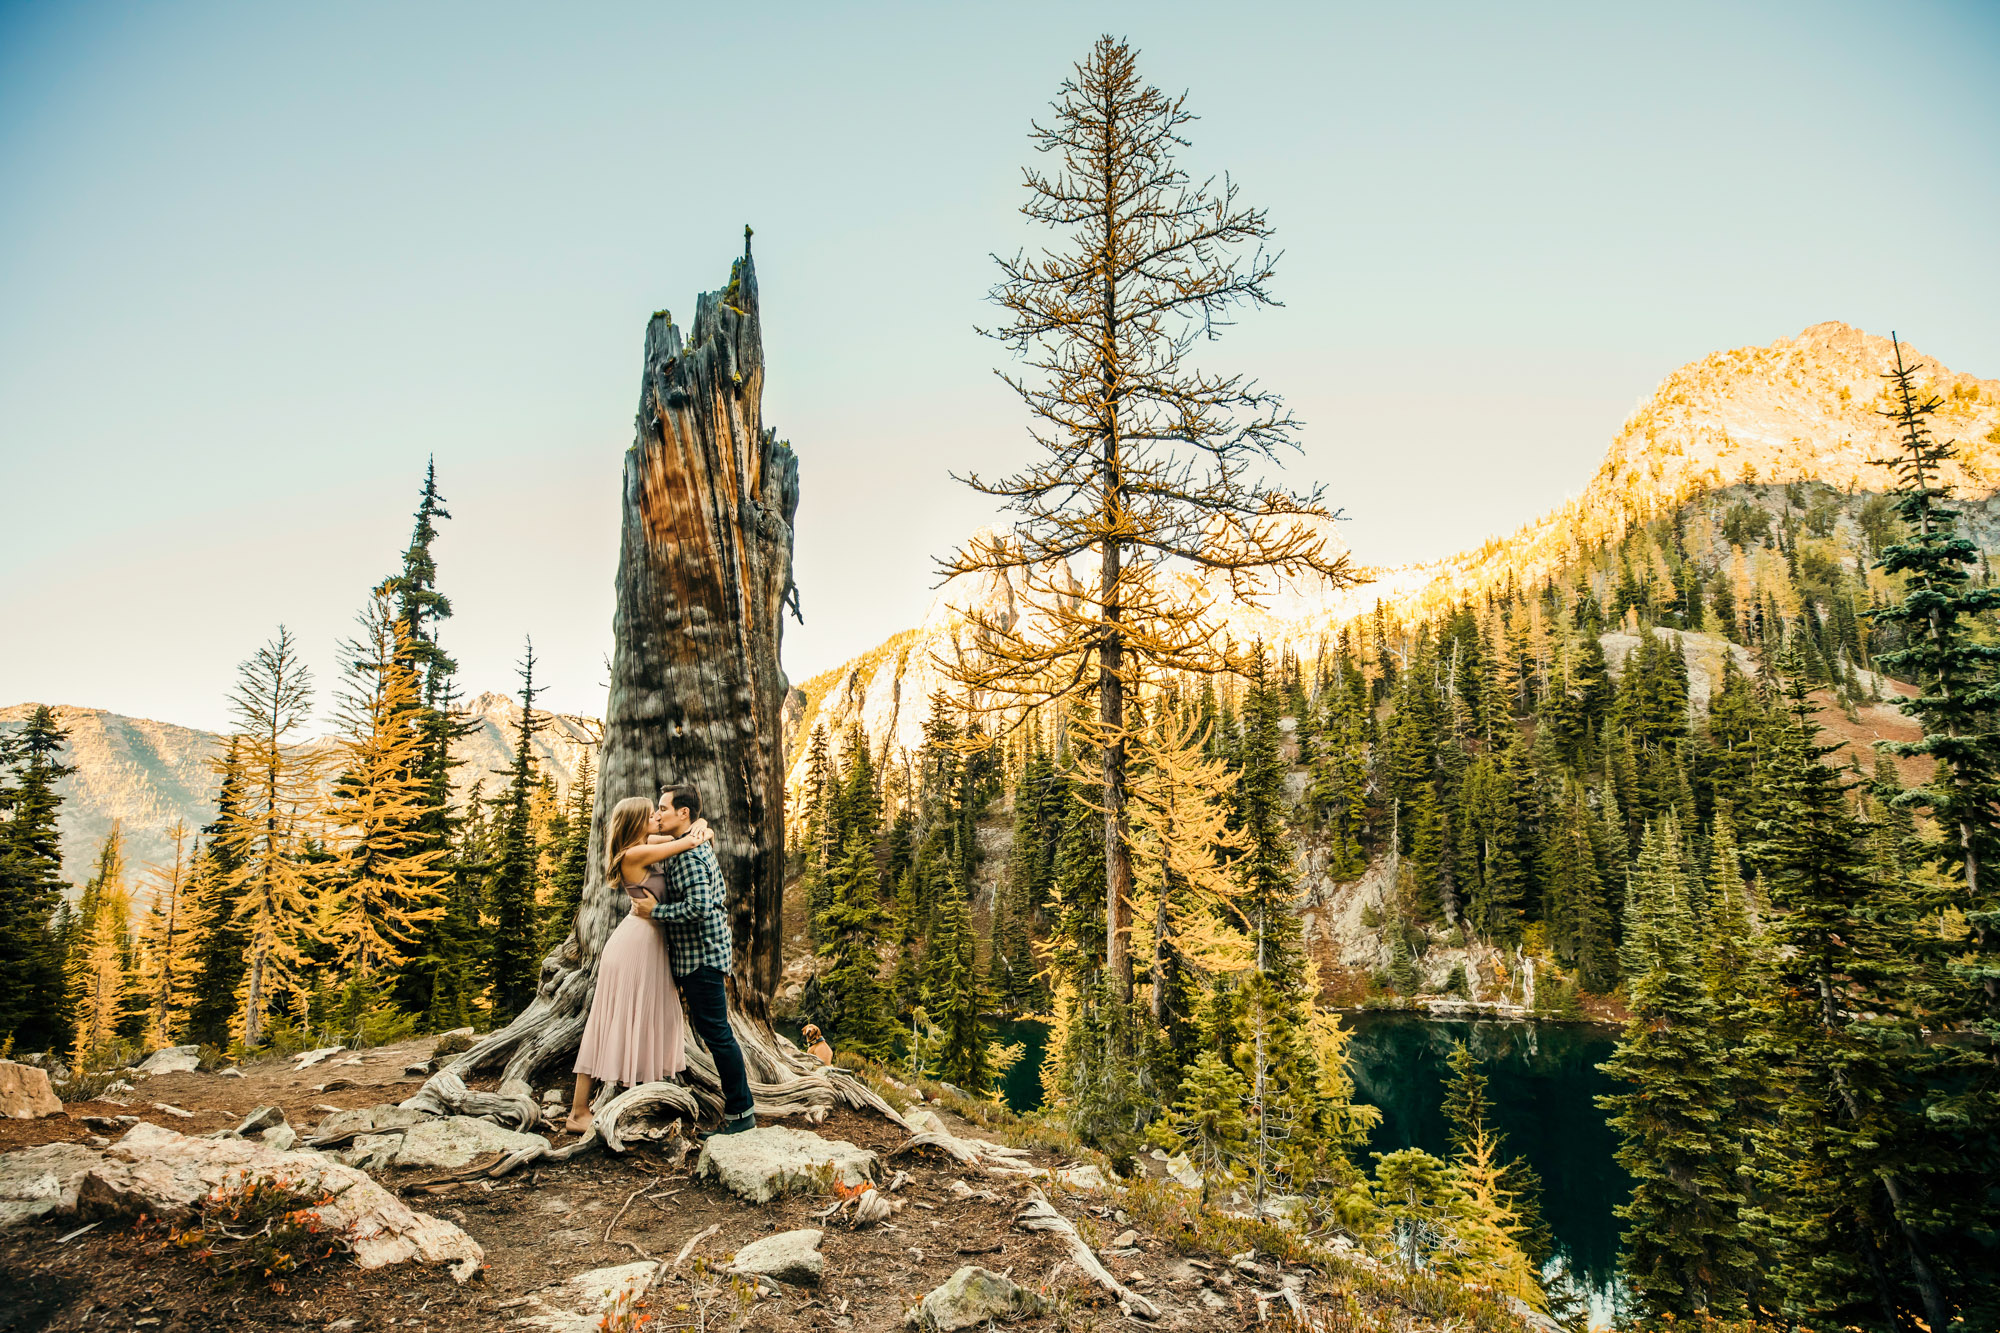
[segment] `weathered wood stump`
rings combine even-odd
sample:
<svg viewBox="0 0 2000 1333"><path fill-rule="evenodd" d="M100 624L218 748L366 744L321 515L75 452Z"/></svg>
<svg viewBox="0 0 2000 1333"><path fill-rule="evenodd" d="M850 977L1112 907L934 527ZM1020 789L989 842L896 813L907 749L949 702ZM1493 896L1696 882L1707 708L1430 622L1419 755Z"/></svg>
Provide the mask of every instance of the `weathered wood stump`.
<svg viewBox="0 0 2000 1333"><path fill-rule="evenodd" d="M647 324L636 438L625 459L612 669L587 881L573 932L543 963L537 997L518 1018L450 1062L405 1106L531 1124L540 1116L533 1088L539 1076L569 1077L594 989L600 951L629 906L623 890L604 879L602 841L609 809L626 796L655 796L668 782L692 782L699 788L729 895L735 948L731 1016L762 1115L796 1114L838 1101L896 1114L848 1073L826 1069L778 1038L769 1025L769 1001L780 979L784 839L781 707L787 688L779 660L782 609L792 601L792 523L798 499L797 459L760 419L764 366L757 288L747 229L745 250L724 290L701 295L688 342L664 310ZM690 1077L698 1096L677 1091L626 1100L678 1115L721 1106L712 1062L690 1031ZM498 1092L471 1091L467 1079L500 1067Z"/></svg>

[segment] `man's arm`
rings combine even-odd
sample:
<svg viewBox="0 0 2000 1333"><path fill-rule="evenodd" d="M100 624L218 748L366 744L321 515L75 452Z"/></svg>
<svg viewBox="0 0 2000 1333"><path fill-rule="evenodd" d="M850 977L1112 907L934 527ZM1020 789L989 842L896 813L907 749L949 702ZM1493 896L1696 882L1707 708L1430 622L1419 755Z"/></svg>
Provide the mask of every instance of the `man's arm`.
<svg viewBox="0 0 2000 1333"><path fill-rule="evenodd" d="M718 868L712 856L684 855L669 863L666 873L669 892L685 886L685 896L676 901L658 903L651 911L652 920L664 922L690 921L721 908L723 901L722 887Z"/></svg>

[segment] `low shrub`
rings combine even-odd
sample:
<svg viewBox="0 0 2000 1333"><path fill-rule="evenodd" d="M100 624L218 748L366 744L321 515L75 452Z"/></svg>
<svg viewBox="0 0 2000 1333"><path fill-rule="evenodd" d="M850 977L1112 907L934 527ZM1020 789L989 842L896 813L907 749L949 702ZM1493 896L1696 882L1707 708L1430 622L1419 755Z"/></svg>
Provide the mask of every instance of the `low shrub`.
<svg viewBox="0 0 2000 1333"><path fill-rule="evenodd" d="M317 1211L336 1199L339 1192L278 1177L250 1177L210 1191L187 1221L162 1225L141 1219L142 1234L157 1235L162 1253L181 1256L204 1270L218 1291L249 1283L282 1294L291 1281L351 1252L356 1238L351 1226L330 1226Z"/></svg>

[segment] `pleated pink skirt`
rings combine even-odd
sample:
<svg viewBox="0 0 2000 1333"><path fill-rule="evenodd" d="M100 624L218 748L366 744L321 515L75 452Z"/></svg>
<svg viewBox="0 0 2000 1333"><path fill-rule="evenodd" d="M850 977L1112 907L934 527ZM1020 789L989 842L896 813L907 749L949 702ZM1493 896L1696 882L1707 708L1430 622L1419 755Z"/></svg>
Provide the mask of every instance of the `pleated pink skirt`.
<svg viewBox="0 0 2000 1333"><path fill-rule="evenodd" d="M627 914L607 942L601 957L596 989L573 1071L604 1082L634 1085L667 1079L686 1067L684 1018L661 930L653 922Z"/></svg>

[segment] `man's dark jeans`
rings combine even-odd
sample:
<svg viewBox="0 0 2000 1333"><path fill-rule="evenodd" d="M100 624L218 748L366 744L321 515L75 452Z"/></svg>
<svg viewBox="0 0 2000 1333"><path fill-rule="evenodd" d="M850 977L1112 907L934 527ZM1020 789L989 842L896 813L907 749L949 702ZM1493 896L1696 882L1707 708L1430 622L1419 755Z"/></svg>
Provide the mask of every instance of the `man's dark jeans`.
<svg viewBox="0 0 2000 1333"><path fill-rule="evenodd" d="M700 1037L714 1062L724 1095L726 1117L733 1119L753 1110L754 1101L748 1085L743 1057L728 1020L726 975L720 968L702 967L689 975L675 977L683 1009L691 1026Z"/></svg>

